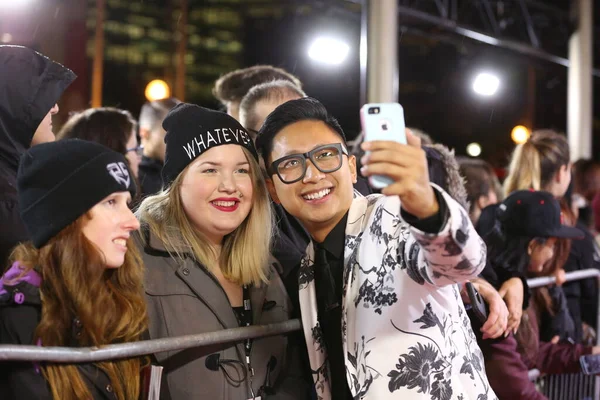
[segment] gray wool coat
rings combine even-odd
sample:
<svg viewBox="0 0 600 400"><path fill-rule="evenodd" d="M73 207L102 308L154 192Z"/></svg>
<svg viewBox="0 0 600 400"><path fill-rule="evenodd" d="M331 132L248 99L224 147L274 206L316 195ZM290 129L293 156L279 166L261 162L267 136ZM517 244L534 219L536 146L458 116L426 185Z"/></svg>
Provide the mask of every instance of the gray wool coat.
<svg viewBox="0 0 600 400"><path fill-rule="evenodd" d="M252 398L250 385L255 395L261 392L261 386L269 386L268 395L263 389L261 399L307 399L309 387L302 379L296 349L291 346L286 336L281 335L254 340L251 352L251 363L255 375L250 379L247 370L244 343L217 345L155 354L156 359L164 368L163 385L167 384L172 400L211 399L245 400ZM149 233L148 245L144 246L139 241L146 270L144 280L149 320L149 334L151 339L182 336L239 327L238 321L231 307L225 292L216 279L206 268L189 258L182 261L169 255L160 241ZM270 283L250 289L254 325L261 325L289 320L290 300L277 271L277 263L274 259L270 269Z"/></svg>

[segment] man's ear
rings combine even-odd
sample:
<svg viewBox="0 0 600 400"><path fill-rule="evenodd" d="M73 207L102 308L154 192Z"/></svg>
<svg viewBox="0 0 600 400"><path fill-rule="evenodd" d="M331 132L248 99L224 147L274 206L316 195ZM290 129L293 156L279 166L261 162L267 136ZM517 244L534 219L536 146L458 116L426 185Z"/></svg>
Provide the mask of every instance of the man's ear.
<svg viewBox="0 0 600 400"><path fill-rule="evenodd" d="M265 179L267 187L273 201L277 204L281 204L281 203L277 195L277 193L273 182L271 178L267 178Z"/></svg>
<svg viewBox="0 0 600 400"><path fill-rule="evenodd" d="M349 157L348 155L348 165L350 169L353 184L357 184L357 171L356 158L354 155L350 155Z"/></svg>

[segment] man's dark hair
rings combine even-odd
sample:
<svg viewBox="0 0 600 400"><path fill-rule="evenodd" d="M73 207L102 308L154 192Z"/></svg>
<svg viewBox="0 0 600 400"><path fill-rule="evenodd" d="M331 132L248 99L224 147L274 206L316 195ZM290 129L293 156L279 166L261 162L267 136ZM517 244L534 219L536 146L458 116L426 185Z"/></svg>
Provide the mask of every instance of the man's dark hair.
<svg viewBox="0 0 600 400"><path fill-rule="evenodd" d="M305 98L289 101L276 108L268 117L257 135L256 144L257 149L263 158L267 167L268 165L268 158L271 151L274 137L283 129L287 126L304 120L320 121L324 123L341 137L345 145L346 137L339 123L318 100L310 97Z"/></svg>
<svg viewBox="0 0 600 400"><path fill-rule="evenodd" d="M137 122L128 111L110 107L103 107L99 108L91 108L72 116L62 128L56 136L58 140L69 139L81 139L94 142L99 143L121 154L126 154L127 150L127 143L131 137L132 131L137 127Z"/></svg>
<svg viewBox="0 0 600 400"><path fill-rule="evenodd" d="M502 197L497 193L499 189L496 176L494 171L490 164L480 159L473 159L462 157L458 158L458 159L461 174L465 180L465 186L467 193L467 199L469 203L469 212L472 213L477 205L477 201L482 197L489 195L490 191L495 191L498 195L498 200Z"/></svg>
<svg viewBox="0 0 600 400"><path fill-rule="evenodd" d="M302 85L299 79L283 69L267 65L258 65L247 68L235 70L224 75L217 80L213 89L214 96L224 105L229 102L239 102L253 86L275 80L284 80L289 81L300 89Z"/></svg>
<svg viewBox="0 0 600 400"><path fill-rule="evenodd" d="M166 116L171 109L182 101L172 97L168 98L147 102L142 106L140 114L139 123L140 127L148 130L153 131L159 127Z"/></svg>
<svg viewBox="0 0 600 400"><path fill-rule="evenodd" d="M294 97L302 98L307 96L304 91L290 81L282 80L277 80L253 86L248 92L241 101L239 109L240 117L245 119L245 127L253 129L257 123L257 117L254 111L257 104L262 101L276 101L280 102L287 98Z"/></svg>

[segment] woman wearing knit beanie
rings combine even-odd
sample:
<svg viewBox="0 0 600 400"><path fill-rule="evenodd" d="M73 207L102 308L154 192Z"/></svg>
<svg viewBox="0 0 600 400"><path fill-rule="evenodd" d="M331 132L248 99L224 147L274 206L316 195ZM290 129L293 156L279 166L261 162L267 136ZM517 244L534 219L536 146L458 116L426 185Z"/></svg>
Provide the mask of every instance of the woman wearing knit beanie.
<svg viewBox="0 0 600 400"><path fill-rule="evenodd" d="M129 235L140 227L128 204L135 192L135 186L124 156L96 143L70 139L35 146L28 150L20 160L17 183L20 214L33 241L17 246L12 255L13 264L0 280L0 344L84 347L137 341L148 326L142 288L143 270L139 254ZM3 399L115 399L124 400L137 399L140 391L140 371L142 360L134 358L86 364L37 363L5 363L6 370L0 373Z"/></svg>
<svg viewBox="0 0 600 400"><path fill-rule="evenodd" d="M152 339L201 333L252 325L263 325L289 319L290 301L277 272L278 264L269 254L273 226L269 197L252 140L243 127L234 119L226 114L183 103L171 110L164 121L166 154L163 170L163 189L159 194L146 198L138 208L146 269L145 288L149 318L149 331ZM245 400L250 398L307 399L308 384L292 378L291 359L288 350L288 339L282 335L214 347L156 354L156 358L165 367L168 389L173 399L226 399Z"/></svg>

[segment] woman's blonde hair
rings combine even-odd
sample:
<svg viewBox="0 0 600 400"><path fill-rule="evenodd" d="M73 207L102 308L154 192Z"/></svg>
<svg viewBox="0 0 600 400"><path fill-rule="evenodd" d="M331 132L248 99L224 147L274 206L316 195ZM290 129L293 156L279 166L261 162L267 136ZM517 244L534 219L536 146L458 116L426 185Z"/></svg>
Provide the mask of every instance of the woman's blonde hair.
<svg viewBox="0 0 600 400"><path fill-rule="evenodd" d="M225 278L240 285L259 285L268 281L268 269L273 228L273 219L270 201L264 178L257 162L247 150L242 148L250 167L250 174L253 186L253 203L248 216L234 231L224 237L219 259L215 261L216 253L214 248L203 234L195 229L185 212L181 197L180 190L184 175L191 164L182 171L169 187L157 194L144 199L136 213L142 225L142 231L147 230L162 242L168 252L181 259L191 256L210 271L217 261ZM148 235L142 234L143 241L149 240Z"/></svg>
<svg viewBox="0 0 600 400"><path fill-rule="evenodd" d="M128 248L123 265L118 268L106 268L104 257L94 244L81 232L84 222L89 219L89 215L84 215L64 229L39 250L30 243L21 244L12 252L11 259L22 264L22 276L33 269L42 277L40 292L41 300L41 318L34 334L34 340L40 341L43 346L70 346L74 340L78 346L100 346L115 343L126 343L140 340L142 334L147 328L147 316L143 290L143 265L136 246L130 238L127 244ZM92 397L89 389L75 364L42 363L42 372L48 383L54 400L67 400L88 399ZM140 375L145 358L125 359L97 362L96 366L108 375L118 400L138 399L140 391ZM72 337L73 318L78 318L82 325L80 337Z"/></svg>
<svg viewBox="0 0 600 400"><path fill-rule="evenodd" d="M570 155L568 143L565 136L551 130L540 130L534 132L526 143L517 146L513 153L509 167L509 171L503 186L505 196L510 195L513 191L530 189L539 190L543 190L547 189L556 173L564 166L568 166L570 161Z"/></svg>

